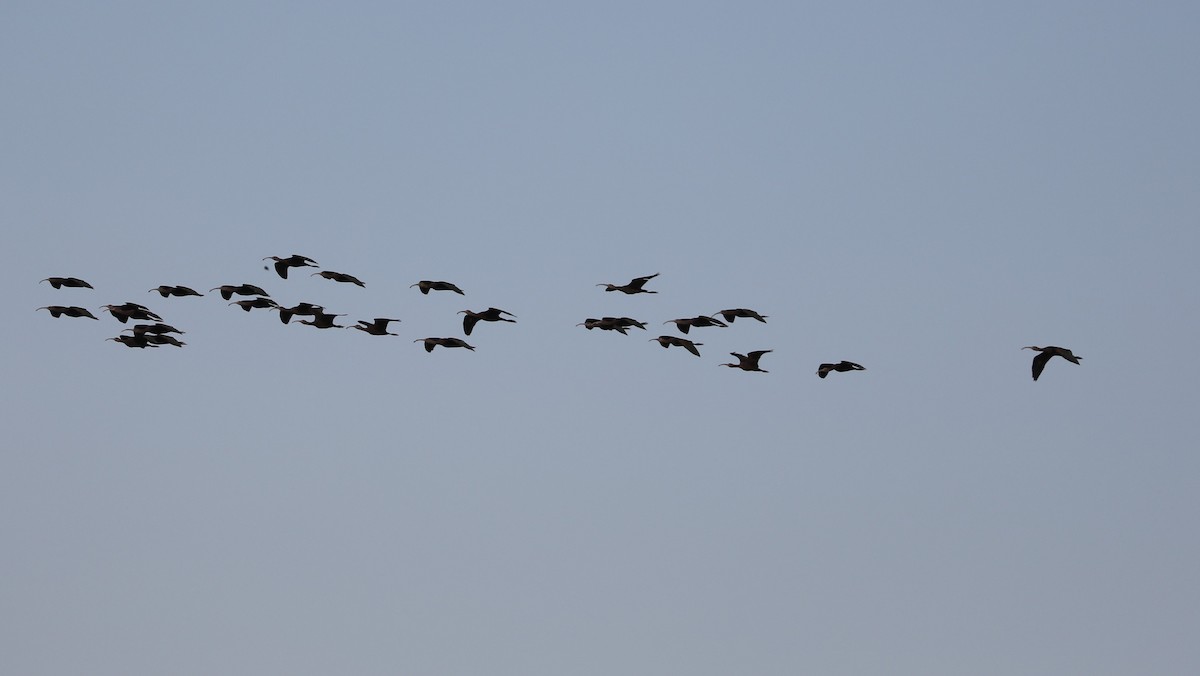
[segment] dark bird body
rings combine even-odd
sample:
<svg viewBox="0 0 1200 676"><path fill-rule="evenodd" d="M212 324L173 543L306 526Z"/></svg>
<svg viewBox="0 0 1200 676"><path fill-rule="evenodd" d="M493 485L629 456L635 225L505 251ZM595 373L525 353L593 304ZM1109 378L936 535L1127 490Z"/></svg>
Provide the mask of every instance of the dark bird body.
<svg viewBox="0 0 1200 676"><path fill-rule="evenodd" d="M731 324L738 318L752 318L764 323L766 323L767 315L762 315L755 311L750 309L740 308L723 310L717 313L723 317L725 321Z"/></svg>
<svg viewBox="0 0 1200 676"><path fill-rule="evenodd" d="M93 289L92 285L82 279L71 277L51 277L40 281L43 282L50 282L53 288L58 289L63 287L82 288L86 288Z"/></svg>
<svg viewBox="0 0 1200 676"><path fill-rule="evenodd" d="M601 283L596 286L604 286L606 292L619 291L626 294L649 293L657 293L657 291L646 290L642 287L651 279L657 277L660 273L654 273L656 274L635 278L625 285L616 285L609 283Z"/></svg>
<svg viewBox="0 0 1200 676"><path fill-rule="evenodd" d="M288 275L288 269L291 267L313 267L317 266L317 262L305 256L295 254L284 258L273 256L264 257L262 260L272 259L276 261L274 264L274 268L280 277L286 279Z"/></svg>
<svg viewBox="0 0 1200 676"><path fill-rule="evenodd" d="M165 333L146 333L145 337L149 345L171 345L177 347L181 347L187 344Z"/></svg>
<svg viewBox="0 0 1200 676"><path fill-rule="evenodd" d="M124 330L132 331L135 336L143 335L148 333L153 334L159 334L176 333L181 334L185 333L170 325L161 322L153 324L138 324Z"/></svg>
<svg viewBox="0 0 1200 676"><path fill-rule="evenodd" d="M712 326L724 327L729 326L720 320L707 316L696 316L698 317L669 320L663 323L675 323L677 327L682 333L687 334L691 327L714 327Z"/></svg>
<svg viewBox="0 0 1200 676"><path fill-rule="evenodd" d="M1052 357L1057 356L1078 365L1081 358L1073 354L1070 349L1054 346L1041 347L1033 346L1028 346L1021 349L1030 349L1040 352L1032 361L1032 377L1034 381L1037 381L1047 363Z"/></svg>
<svg viewBox="0 0 1200 676"><path fill-rule="evenodd" d="M162 317L154 313L144 306L133 302L128 302L121 305L106 305L101 307L108 310L112 316L122 323L125 323L131 319L139 321L149 321L162 322Z"/></svg>
<svg viewBox="0 0 1200 676"><path fill-rule="evenodd" d="M61 316L74 317L86 317L98 320L98 317L94 316L90 311L84 308L76 306L54 306L48 306L37 308L37 310L47 309L53 317L57 318Z"/></svg>
<svg viewBox="0 0 1200 676"><path fill-rule="evenodd" d="M322 272L313 273L309 276L320 276L333 281L345 283L351 283L365 288L365 284L354 276L348 274L327 270Z"/></svg>
<svg viewBox="0 0 1200 676"><path fill-rule="evenodd" d="M463 321L464 334L470 336L474 327L479 321L496 322L504 322L515 323L515 319L507 319L500 315L508 315L511 317L516 317L512 313L490 306L487 310L476 312L469 310L460 311L461 314L465 314Z"/></svg>
<svg viewBox="0 0 1200 676"><path fill-rule="evenodd" d="M646 330L645 323L629 317L611 317L607 316L599 319L589 318L577 325L581 325L590 330L594 328L605 330L615 330L627 336L627 329L634 327Z"/></svg>
<svg viewBox="0 0 1200 676"><path fill-rule="evenodd" d="M330 314L319 311L313 315L313 320L298 320L299 323L310 325L320 329L335 328L347 328L342 325L338 325L334 323L336 317L345 316L344 314Z"/></svg>
<svg viewBox="0 0 1200 676"><path fill-rule="evenodd" d="M280 319L282 323L287 324L293 316L313 316L324 310L322 306L302 302L290 308L286 308L279 306L272 308L279 311Z"/></svg>
<svg viewBox="0 0 1200 676"><path fill-rule="evenodd" d="M436 346L440 346L448 348L465 348L474 352L475 348L461 339L454 337L441 338L433 337L427 337L429 338L417 339L412 342L424 342L424 349L428 352L432 352Z"/></svg>
<svg viewBox="0 0 1200 676"><path fill-rule="evenodd" d="M865 367L855 363L843 360L838 363L821 363L817 372L818 376L823 379L832 371L843 372L855 370L865 370Z"/></svg>
<svg viewBox="0 0 1200 676"><path fill-rule="evenodd" d="M229 301L233 294L251 296L270 296L267 292L260 287L250 284L243 284L239 285L222 285L209 291L219 291L222 298Z"/></svg>
<svg viewBox="0 0 1200 676"><path fill-rule="evenodd" d="M188 296L201 296L205 295L185 286L179 286L161 285L148 291L150 292L158 292L164 298L171 296L183 297Z"/></svg>
<svg viewBox="0 0 1200 676"><path fill-rule="evenodd" d="M237 305L247 312L254 308L262 309L278 307L278 303L271 298L263 297L255 297L257 298L235 301L228 304L231 305Z"/></svg>
<svg viewBox="0 0 1200 676"><path fill-rule="evenodd" d="M751 351L745 355L738 353L729 353L738 359L739 363L726 363L721 365L733 368L739 368L746 371L755 371L767 373L768 371L764 370L759 367L759 360L763 355L772 351L772 350Z"/></svg>
<svg viewBox="0 0 1200 676"><path fill-rule="evenodd" d="M703 345L703 343L696 343L690 340L684 338L666 335L662 335L657 338L649 340L653 341L657 341L663 348L667 348L671 346L683 347L696 356L701 356L697 346Z"/></svg>
<svg viewBox="0 0 1200 676"><path fill-rule="evenodd" d="M399 334L387 332L387 327L390 322L400 322L400 319L388 318L375 318L371 323L364 320L358 320L357 324L351 327L372 335L380 336L385 335L398 336Z"/></svg>
<svg viewBox="0 0 1200 676"><path fill-rule="evenodd" d="M411 289L414 286L419 287L420 292L427 295L430 290L447 291L452 291L462 295L466 295L463 291L453 283L442 281L437 281L423 280L410 286Z"/></svg>
<svg viewBox="0 0 1200 676"><path fill-rule="evenodd" d="M131 348L137 348L158 347L158 344L154 343L150 340L151 333L139 336L135 335L121 335L106 339L120 342Z"/></svg>

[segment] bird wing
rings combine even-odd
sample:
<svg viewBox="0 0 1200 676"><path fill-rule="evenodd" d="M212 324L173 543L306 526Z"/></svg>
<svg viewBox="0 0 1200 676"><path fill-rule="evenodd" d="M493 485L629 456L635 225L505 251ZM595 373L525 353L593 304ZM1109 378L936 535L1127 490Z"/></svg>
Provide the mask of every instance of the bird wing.
<svg viewBox="0 0 1200 676"><path fill-rule="evenodd" d="M697 344L690 341L685 340L678 343L690 352L696 356L701 356L699 351L696 346Z"/></svg>
<svg viewBox="0 0 1200 676"><path fill-rule="evenodd" d="M474 327L479 320L477 316L472 314L464 314L463 325L465 335L470 335Z"/></svg>
<svg viewBox="0 0 1200 676"><path fill-rule="evenodd" d="M274 267L278 275L283 279L287 279L288 275L288 267L286 261L278 261L274 263Z"/></svg>
<svg viewBox="0 0 1200 676"><path fill-rule="evenodd" d="M1044 369L1046 364L1053 354L1043 351L1034 357L1032 364L1032 376L1034 381L1037 381L1040 375Z"/></svg>

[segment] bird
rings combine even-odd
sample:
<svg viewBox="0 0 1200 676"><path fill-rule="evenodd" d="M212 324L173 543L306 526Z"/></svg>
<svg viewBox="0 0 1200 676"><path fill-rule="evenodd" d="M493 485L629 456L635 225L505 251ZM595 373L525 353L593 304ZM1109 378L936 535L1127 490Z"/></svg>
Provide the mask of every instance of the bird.
<svg viewBox="0 0 1200 676"><path fill-rule="evenodd" d="M95 289L92 285L81 279L73 277L51 277L40 281L39 283L49 281L53 288L58 289L64 287Z"/></svg>
<svg viewBox="0 0 1200 676"><path fill-rule="evenodd" d="M697 347L703 345L703 343L696 343L688 339L666 335L661 335L649 341L658 341L663 348L667 348L671 346L683 347L696 356L701 356Z"/></svg>
<svg viewBox="0 0 1200 676"><path fill-rule="evenodd" d="M1079 364L1080 357L1074 355L1070 349L1054 346L1041 347L1033 346L1028 346L1021 349L1037 350L1040 354L1034 357L1032 363L1032 376L1034 381L1037 381L1048 361L1055 356L1059 356L1075 364Z"/></svg>
<svg viewBox="0 0 1200 676"><path fill-rule="evenodd" d="M838 363L823 363L819 365L819 369L816 373L819 377L823 379L832 371L843 372L855 370L865 370L865 367L855 363L843 360Z"/></svg>
<svg viewBox="0 0 1200 676"><path fill-rule="evenodd" d="M400 319L388 318L375 318L371 323L364 320L358 320L357 324L351 327L370 334L379 336L384 335L398 336L400 334L391 333L386 330L389 322L400 322Z"/></svg>
<svg viewBox="0 0 1200 676"><path fill-rule="evenodd" d="M47 309L53 317L57 318L64 315L68 317L72 317L77 318L82 317L86 317L98 320L98 317L94 316L90 311L84 308L76 306L51 306L39 307L37 310Z"/></svg>
<svg viewBox="0 0 1200 676"><path fill-rule="evenodd" d="M171 296L183 297L186 296L201 296L205 295L185 286L179 286L161 285L153 289L150 289L149 292L158 292L164 298Z"/></svg>
<svg viewBox="0 0 1200 676"><path fill-rule="evenodd" d="M241 295L245 295L270 296L267 292L260 287L250 284L243 284L239 285L222 285L209 291L219 291L222 298L228 301L234 294Z"/></svg>
<svg viewBox="0 0 1200 676"><path fill-rule="evenodd" d="M461 289L452 283L443 281L437 281L423 280L410 286L411 289L413 286L419 287L420 292L427 295L430 290L447 291L452 291L464 296L465 294Z"/></svg>
<svg viewBox="0 0 1200 676"><path fill-rule="evenodd" d="M149 345L170 345L178 347L186 346L186 343L175 338L165 333L146 333L145 336Z"/></svg>
<svg viewBox="0 0 1200 676"><path fill-rule="evenodd" d="M292 316L300 315L301 316L313 316L322 311L323 311L323 306L302 302L290 308L286 308L281 306L277 306L271 309L278 310L281 322L285 324L289 323Z"/></svg>
<svg viewBox="0 0 1200 676"><path fill-rule="evenodd" d="M477 322L482 321L495 322L500 321L504 322L515 323L515 319L507 319L501 316L502 314L517 317L511 313L494 307L490 307L486 310L478 312L470 310L463 310L458 313L465 314L463 321L464 333L469 336Z"/></svg>
<svg viewBox="0 0 1200 676"><path fill-rule="evenodd" d="M120 335L106 339L120 342L131 348L140 348L153 347L158 348L157 344L151 342L149 334L139 336L135 335Z"/></svg>
<svg viewBox="0 0 1200 676"><path fill-rule="evenodd" d="M126 331L132 331L134 335L142 335L148 333L156 334L177 333L182 335L184 332L170 325L160 322L153 324L138 324L123 330Z"/></svg>
<svg viewBox="0 0 1200 676"><path fill-rule="evenodd" d="M257 308L261 309L278 307L278 303L272 299L267 297L257 297L255 298L230 302L229 305L237 305L247 312L253 308Z"/></svg>
<svg viewBox="0 0 1200 676"><path fill-rule="evenodd" d="M576 326L583 326L589 330L595 329L608 330L615 330L627 336L627 327L618 323L617 318L613 317L605 317L601 319L588 318L583 322L576 324Z"/></svg>
<svg viewBox="0 0 1200 676"><path fill-rule="evenodd" d="M284 258L276 256L271 256L265 257L261 260L266 260L271 259L275 260L274 267L278 275L283 279L287 279L288 275L288 268L293 267L304 267L309 266L313 267L317 266L317 262L310 258L298 254L294 254Z"/></svg>
<svg viewBox="0 0 1200 676"><path fill-rule="evenodd" d="M714 326L727 327L728 325L720 320L704 315L691 318L685 318L669 320L662 323L675 323L680 332L687 334L691 327L710 327Z"/></svg>
<svg viewBox="0 0 1200 676"><path fill-rule="evenodd" d="M313 320L298 320L300 323L309 325L319 329L334 328L347 328L342 325L338 325L334 323L336 317L345 316L344 314L329 314L322 311L319 311L313 315Z"/></svg>
<svg viewBox="0 0 1200 676"><path fill-rule="evenodd" d="M427 337L429 338L417 339L412 342L423 342L425 350L431 353L436 346L440 346L448 348L465 348L474 352L474 347L468 344L464 340L454 337L441 338L433 337Z"/></svg>
<svg viewBox="0 0 1200 676"><path fill-rule="evenodd" d="M750 352L744 355L736 352L729 353L738 359L740 363L726 363L720 365L735 368L739 368L746 371L757 371L767 373L768 371L764 370L759 367L759 360L765 354L774 350L760 350Z"/></svg>
<svg viewBox="0 0 1200 676"><path fill-rule="evenodd" d="M720 314L730 324L734 323L735 319L740 317L747 318L753 318L761 322L765 323L768 316L760 314L754 310L741 308L723 310L714 314Z"/></svg>
<svg viewBox="0 0 1200 676"><path fill-rule="evenodd" d="M101 309L107 309L113 317L122 323L126 323L130 319L142 321L162 321L162 317L154 313L144 306L133 302L128 302L121 305L107 305L101 306Z"/></svg>
<svg viewBox="0 0 1200 676"><path fill-rule="evenodd" d="M595 286L604 286L606 292L619 291L626 294L649 293L657 293L657 291L647 290L642 287L651 279L656 277L661 273L656 273L648 276L634 278L628 283L620 286L609 283L600 283Z"/></svg>
<svg viewBox="0 0 1200 676"><path fill-rule="evenodd" d="M326 270L321 272L313 273L309 276L321 276L324 278L339 282L348 283L352 283L360 287L365 287L365 285L362 281L351 275L343 273Z"/></svg>

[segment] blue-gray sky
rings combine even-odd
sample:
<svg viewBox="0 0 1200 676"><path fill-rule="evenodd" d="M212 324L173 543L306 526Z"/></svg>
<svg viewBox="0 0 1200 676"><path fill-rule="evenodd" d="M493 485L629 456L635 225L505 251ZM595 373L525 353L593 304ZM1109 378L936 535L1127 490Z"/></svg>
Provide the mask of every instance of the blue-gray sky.
<svg viewBox="0 0 1200 676"><path fill-rule="evenodd" d="M0 10L2 284L4 441L0 461L0 667L9 674L798 674L1066 674L1193 673L1200 669L1200 588L1197 321L1200 11L1194 3L359 3L6 3ZM286 304L310 300L354 319L399 316L398 338L281 324L271 312L244 313L216 297L162 299L146 290L163 283L208 288L254 282ZM106 339L123 328L111 317L54 320L37 306L119 303L140 301L186 332L186 349L131 350ZM694 331L702 358L646 340L676 331L663 320L750 306L770 319ZM467 350L423 351L412 339L461 334L459 310L494 306L516 313L518 324L480 324ZM303 274L281 281L259 259L294 252L364 280L365 290ZM1024 345L1066 345L1084 358L1079 366L1055 358L1035 384ZM631 315L651 324L626 336L574 326L600 315ZM622 296L594 286L654 273L656 295ZM769 348L762 375L720 367L729 353ZM418 279L450 279L468 295L417 293ZM814 376L821 361L861 362L866 372ZM82 276L97 288L51 290L47 276Z"/></svg>

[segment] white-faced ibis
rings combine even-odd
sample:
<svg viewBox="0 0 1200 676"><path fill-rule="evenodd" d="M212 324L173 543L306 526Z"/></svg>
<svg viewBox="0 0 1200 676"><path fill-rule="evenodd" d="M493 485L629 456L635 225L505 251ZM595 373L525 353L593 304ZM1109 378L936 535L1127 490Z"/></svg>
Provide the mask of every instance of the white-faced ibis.
<svg viewBox="0 0 1200 676"><path fill-rule="evenodd" d="M237 305L247 312L254 308L262 309L278 307L278 303L271 298L263 297L257 297L255 298L230 302L229 305Z"/></svg>
<svg viewBox="0 0 1200 676"><path fill-rule="evenodd" d="M93 289L92 285L81 279L73 277L51 277L40 281L39 283L49 281L53 288L58 289L63 287L82 288L86 288Z"/></svg>
<svg viewBox="0 0 1200 676"><path fill-rule="evenodd" d="M107 305L101 306L101 309L105 309L109 311L112 316L122 323L126 323L130 319L141 321L154 321L158 322L162 321L162 317L154 313L144 306L133 302L128 302L121 305Z"/></svg>
<svg viewBox="0 0 1200 676"><path fill-rule="evenodd" d="M299 323L306 324L320 329L335 328L347 328L342 325L338 325L334 323L336 317L345 316L344 314L329 314L322 311L319 311L313 315L313 320L298 320Z"/></svg>
<svg viewBox="0 0 1200 676"><path fill-rule="evenodd" d="M468 344L464 340L454 337L439 338L435 337L427 337L429 338L417 339L412 342L424 342L424 349L428 352L432 352L436 346L440 346L448 348L465 348L474 352L474 347Z"/></svg>
<svg viewBox="0 0 1200 676"><path fill-rule="evenodd" d="M516 316L506 311L494 307L490 307L486 310L478 312L470 310L465 310L458 312L465 315L463 321L464 333L469 336L477 322L481 321L496 322L500 321L504 322L515 323L515 319L506 319L500 315Z"/></svg>
<svg viewBox="0 0 1200 676"><path fill-rule="evenodd" d="M838 363L823 363L819 365L819 369L816 373L819 377L823 379L832 371L843 372L857 370L865 370L865 367L855 363L843 360Z"/></svg>
<svg viewBox="0 0 1200 676"><path fill-rule="evenodd" d="M605 283L597 284L597 286L604 286L606 292L619 291L626 294L649 293L657 293L657 291L647 290L643 288L648 281L658 276L659 272L648 276L635 278L625 285L616 285L609 283Z"/></svg>
<svg viewBox="0 0 1200 676"><path fill-rule="evenodd" d="M177 347L181 347L187 344L165 333L147 333L145 336L149 344L154 345L171 345Z"/></svg>
<svg viewBox="0 0 1200 676"><path fill-rule="evenodd" d="M171 296L181 297L192 296L204 296L195 290L185 286L161 285L153 289L150 289L149 292L158 292L164 298Z"/></svg>
<svg viewBox="0 0 1200 676"><path fill-rule="evenodd" d="M140 336L134 335L121 335L106 339L120 342L131 348L142 348L153 347L158 348L157 344L151 342L150 337L151 334L145 334Z"/></svg>
<svg viewBox="0 0 1200 676"><path fill-rule="evenodd" d="M219 291L222 298L229 301L233 294L250 296L254 295L259 296L270 296L267 292L258 286L250 284L243 284L239 285L222 285L209 291Z"/></svg>
<svg viewBox="0 0 1200 676"><path fill-rule="evenodd" d="M170 325L159 322L154 324L138 324L123 330L128 331L132 331L134 335L142 335L148 333L158 334L173 333L183 334L184 332Z"/></svg>
<svg viewBox="0 0 1200 676"><path fill-rule="evenodd" d="M322 272L313 273L309 276L321 276L324 278L338 282L355 284L360 287L366 287L362 281L351 275L333 271L327 270Z"/></svg>
<svg viewBox="0 0 1200 676"><path fill-rule="evenodd" d="M670 320L663 323L674 323L682 333L687 334L691 327L714 327L712 326L724 327L729 326L720 320L707 316L698 316L691 318L685 318Z"/></svg>
<svg viewBox="0 0 1200 676"><path fill-rule="evenodd" d="M78 318L79 317L86 317L98 320L98 317L94 316L90 311L84 308L76 306L59 306L48 306L37 308L37 310L47 309L52 316L56 318L63 316Z"/></svg>
<svg viewBox="0 0 1200 676"><path fill-rule="evenodd" d="M717 313L723 316L724 320L730 324L734 323L736 318L752 318L765 323L768 316L760 314L754 310L743 308L736 308L723 310Z"/></svg>
<svg viewBox="0 0 1200 676"><path fill-rule="evenodd" d="M323 311L323 306L302 302L290 308L280 306L273 308L279 311L280 319L282 323L287 324L293 316L313 316L322 311Z"/></svg>
<svg viewBox="0 0 1200 676"><path fill-rule="evenodd" d="M671 346L683 347L696 356L701 356L697 347L703 345L703 343L696 343L690 340L684 338L666 335L662 335L656 338L649 340L658 342L663 348L667 348Z"/></svg>
<svg viewBox="0 0 1200 676"><path fill-rule="evenodd" d="M587 329L615 330L623 334L627 335L627 326L620 324L615 317L607 317L600 319L592 318L588 318L583 322L576 324L576 326L583 326Z"/></svg>
<svg viewBox="0 0 1200 676"><path fill-rule="evenodd" d="M1028 346L1021 349L1030 349L1040 352L1032 361L1032 376L1034 381L1037 381L1048 361L1055 356L1060 356L1066 360L1078 365L1081 358L1073 354L1070 349L1054 346L1041 347L1033 346Z"/></svg>
<svg viewBox="0 0 1200 676"><path fill-rule="evenodd" d="M750 352L744 355L739 353L731 352L730 354L738 359L739 363L726 363L720 365L734 368L739 368L745 371L755 371L767 373L769 371L759 368L759 360L763 355L773 350L760 350Z"/></svg>
<svg viewBox="0 0 1200 676"><path fill-rule="evenodd" d="M430 290L445 291L452 291L462 295L466 295L463 291L453 283L442 281L437 281L423 280L410 286L411 289L413 286L419 287L420 292L427 295Z"/></svg>
<svg viewBox="0 0 1200 676"><path fill-rule="evenodd" d="M266 260L271 259L275 260L274 267L278 275L282 278L286 279L288 275L288 268L293 267L313 267L317 266L317 262L307 257L298 254L294 254L283 258L276 256L271 256L265 257L261 260Z"/></svg>
<svg viewBox="0 0 1200 676"><path fill-rule="evenodd" d="M358 320L357 324L351 327L372 335L380 336L385 335L398 336L399 334L387 332L387 327L390 322L400 322L400 319L388 318L375 318L371 323L364 320Z"/></svg>

